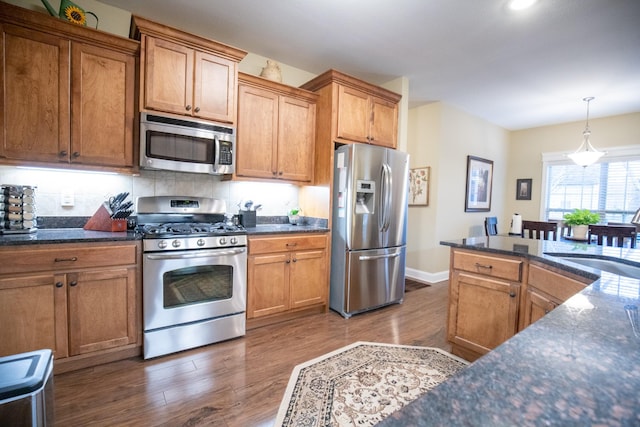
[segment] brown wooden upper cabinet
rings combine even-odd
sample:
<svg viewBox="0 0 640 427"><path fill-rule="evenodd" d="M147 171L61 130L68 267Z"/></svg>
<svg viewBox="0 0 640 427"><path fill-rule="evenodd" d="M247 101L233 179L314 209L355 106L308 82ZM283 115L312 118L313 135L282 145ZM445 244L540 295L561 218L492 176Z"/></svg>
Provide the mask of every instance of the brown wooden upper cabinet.
<svg viewBox="0 0 640 427"><path fill-rule="evenodd" d="M53 165L74 168L129 170L136 168L134 138L135 60L139 49L138 42L82 27L39 13L0 2L0 28L2 35L2 69L3 87L1 125L3 130L0 158L3 163L14 164Z"/></svg>
<svg viewBox="0 0 640 427"><path fill-rule="evenodd" d="M235 124L236 118L236 109L237 65L247 52L161 24L156 23L137 16L132 16L131 36L141 41L140 110L145 111L159 111L219 122Z"/></svg>
<svg viewBox="0 0 640 427"><path fill-rule="evenodd" d="M317 94L247 74L239 73L239 85L236 170L236 176L241 177L275 179L309 184L313 179L314 161L315 127Z"/></svg>
<svg viewBox="0 0 640 427"><path fill-rule="evenodd" d="M348 143L357 142L378 145L393 148L397 148L398 116L398 105L401 95L363 81L334 70L329 70L300 87L323 94L329 101L327 105L332 115L329 119L332 131L332 138L333 142Z"/></svg>
<svg viewBox="0 0 640 427"><path fill-rule="evenodd" d="M356 143L368 143L393 148L397 148L398 105L401 95L368 83L335 70L331 69L301 86L301 88L315 92L319 95L317 106L314 163L314 177L313 182L315 186L332 186L333 178L335 144ZM327 194L326 198L320 199L314 194L315 204L318 208L310 213L314 216L331 218L331 201Z"/></svg>

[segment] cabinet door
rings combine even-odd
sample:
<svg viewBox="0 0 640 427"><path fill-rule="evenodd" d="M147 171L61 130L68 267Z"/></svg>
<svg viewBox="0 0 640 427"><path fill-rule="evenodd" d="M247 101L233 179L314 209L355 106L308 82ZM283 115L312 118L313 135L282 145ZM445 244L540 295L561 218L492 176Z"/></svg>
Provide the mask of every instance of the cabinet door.
<svg viewBox="0 0 640 427"><path fill-rule="evenodd" d="M193 108L194 50L162 39L144 36L146 52L145 57L145 90L143 96L145 108L184 115L190 115Z"/></svg>
<svg viewBox="0 0 640 427"><path fill-rule="evenodd" d="M277 159L278 171L278 177L286 180L304 182L310 182L313 177L315 134L315 104L293 98L281 96L279 102L278 141Z"/></svg>
<svg viewBox="0 0 640 427"><path fill-rule="evenodd" d="M193 115L202 118L222 122L235 123L235 106L234 102L236 98L235 89L237 81L236 63L232 61L210 54L196 51L195 56L195 71Z"/></svg>
<svg viewBox="0 0 640 427"><path fill-rule="evenodd" d="M135 288L135 268L118 268L104 270L73 273L67 274L68 292L69 334L69 342L70 356L122 346L135 343L137 338L136 327Z"/></svg>
<svg viewBox="0 0 640 427"><path fill-rule="evenodd" d="M537 291L535 288L528 288L524 297L523 319L520 330L528 326L543 317L562 303L557 301L542 293Z"/></svg>
<svg viewBox="0 0 640 427"><path fill-rule="evenodd" d="M259 178L275 178L277 173L278 106L278 95L266 90L242 85L239 88L239 97L237 143L236 168L236 175L241 176Z"/></svg>
<svg viewBox="0 0 640 427"><path fill-rule="evenodd" d="M2 92L2 114L0 114L0 129L4 130L0 147L0 157L11 159L51 162L68 161L68 154L70 138L70 124L69 41L58 37L2 23L2 81L0 85Z"/></svg>
<svg viewBox="0 0 640 427"><path fill-rule="evenodd" d="M327 286L326 274L327 270L326 259L326 251L322 250L316 251L308 251L293 253L290 266L291 300L291 308L296 308L319 304L326 304Z"/></svg>
<svg viewBox="0 0 640 427"><path fill-rule="evenodd" d="M372 97L371 99L373 112L372 115L371 134L370 135L372 144L383 146L396 149L397 144L398 122L398 105L394 103L386 101L380 98Z"/></svg>
<svg viewBox="0 0 640 427"><path fill-rule="evenodd" d="M57 360L67 356L66 292L64 275L42 274L38 275L0 279L0 336L0 356L4 356L47 348L52 349Z"/></svg>
<svg viewBox="0 0 640 427"><path fill-rule="evenodd" d="M248 295L247 314L248 319L260 317L282 312L289 310L289 275L290 253L281 254L250 256L248 260L248 276L247 293Z"/></svg>
<svg viewBox="0 0 640 427"><path fill-rule="evenodd" d="M133 167L133 142L135 57L106 49L75 42L72 47L72 109L73 125L71 148L71 162L77 163L127 167Z"/></svg>
<svg viewBox="0 0 640 427"><path fill-rule="evenodd" d="M343 139L349 141L367 143L369 142L369 132L371 120L371 108L369 102L369 96L365 93L352 88L339 85L338 90L337 134L337 138Z"/></svg>
<svg viewBox="0 0 640 427"><path fill-rule="evenodd" d="M480 354L485 354L514 335L517 331L518 299L520 286L505 281L454 271L451 279L448 334L448 338L452 343Z"/></svg>

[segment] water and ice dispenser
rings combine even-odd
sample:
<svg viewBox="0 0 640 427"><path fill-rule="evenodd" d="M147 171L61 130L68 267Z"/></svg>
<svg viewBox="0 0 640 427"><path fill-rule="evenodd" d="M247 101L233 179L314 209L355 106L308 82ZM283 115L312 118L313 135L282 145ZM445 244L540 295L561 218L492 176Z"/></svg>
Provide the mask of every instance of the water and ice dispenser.
<svg viewBox="0 0 640 427"><path fill-rule="evenodd" d="M373 214L375 205L375 181L361 180L356 180L356 195L355 214Z"/></svg>

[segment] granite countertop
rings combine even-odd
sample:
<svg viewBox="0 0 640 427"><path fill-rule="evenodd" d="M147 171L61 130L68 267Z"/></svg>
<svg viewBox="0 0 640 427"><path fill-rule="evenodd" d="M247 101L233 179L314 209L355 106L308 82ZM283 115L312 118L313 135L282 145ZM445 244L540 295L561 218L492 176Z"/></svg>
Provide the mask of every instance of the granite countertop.
<svg viewBox="0 0 640 427"><path fill-rule="evenodd" d="M68 243L80 243L112 241L123 241L140 239L142 237L137 233L132 231L120 232L110 232L86 230L82 228L54 228L50 229L40 229L35 232L26 234L0 234L0 246L24 245L29 244L45 244Z"/></svg>
<svg viewBox="0 0 640 427"><path fill-rule="evenodd" d="M640 328L633 328L626 308L634 306L637 325L637 308L640 304L640 279L627 277L552 258L548 253L591 256L597 259L619 259L631 266L640 267L640 249L613 248L579 243L541 241L512 237L493 236L440 242L447 246L511 255L520 255L573 271L582 270L587 277L601 276L589 286L544 317L420 398L381 422L379 426L516 426L582 425L640 426Z"/></svg>
<svg viewBox="0 0 640 427"><path fill-rule="evenodd" d="M134 231L120 232L109 232L85 230L82 228L44 228L32 233L18 234L0 234L0 247L5 246L32 244L80 243L107 241L137 240L142 239L142 235ZM259 224L255 227L247 227L247 236L267 234L315 233L330 231L326 226L314 224L306 225L276 224Z"/></svg>
<svg viewBox="0 0 640 427"><path fill-rule="evenodd" d="M248 236L266 234L279 234L302 233L309 233L330 232L329 228L323 226L311 225L275 224L259 224L255 227L250 227L246 228Z"/></svg>

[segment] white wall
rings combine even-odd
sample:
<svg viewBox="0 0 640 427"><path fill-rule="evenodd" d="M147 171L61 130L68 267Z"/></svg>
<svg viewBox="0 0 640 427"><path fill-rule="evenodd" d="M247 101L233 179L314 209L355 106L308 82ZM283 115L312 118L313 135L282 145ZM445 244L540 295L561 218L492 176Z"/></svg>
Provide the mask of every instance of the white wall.
<svg viewBox="0 0 640 427"><path fill-rule="evenodd" d="M582 142L582 132L585 126L585 121L579 121L552 126L548 126L511 132L511 148L509 158L509 167L506 185L507 198L506 209L498 220L503 222L508 221L513 213L520 213L525 219L544 220L541 216L542 176L542 153L551 152L574 152ZM590 139L595 148L604 151L609 147L620 147L640 144L640 112L622 115L589 120L592 134ZM516 181L520 178L533 178L532 201L515 201L516 187Z"/></svg>
<svg viewBox="0 0 640 427"><path fill-rule="evenodd" d="M496 216L504 211L505 197L505 183L508 167L509 135L506 130L442 103L433 103L410 110L409 117L408 143L412 168L430 166L431 170L429 207L413 206L409 208L407 267L412 276L431 281L438 278L428 276L433 273L439 273L448 269L448 248L440 245L439 241L484 235L483 221L486 216ZM468 154L494 161L491 211L470 213L464 211L467 161Z"/></svg>

